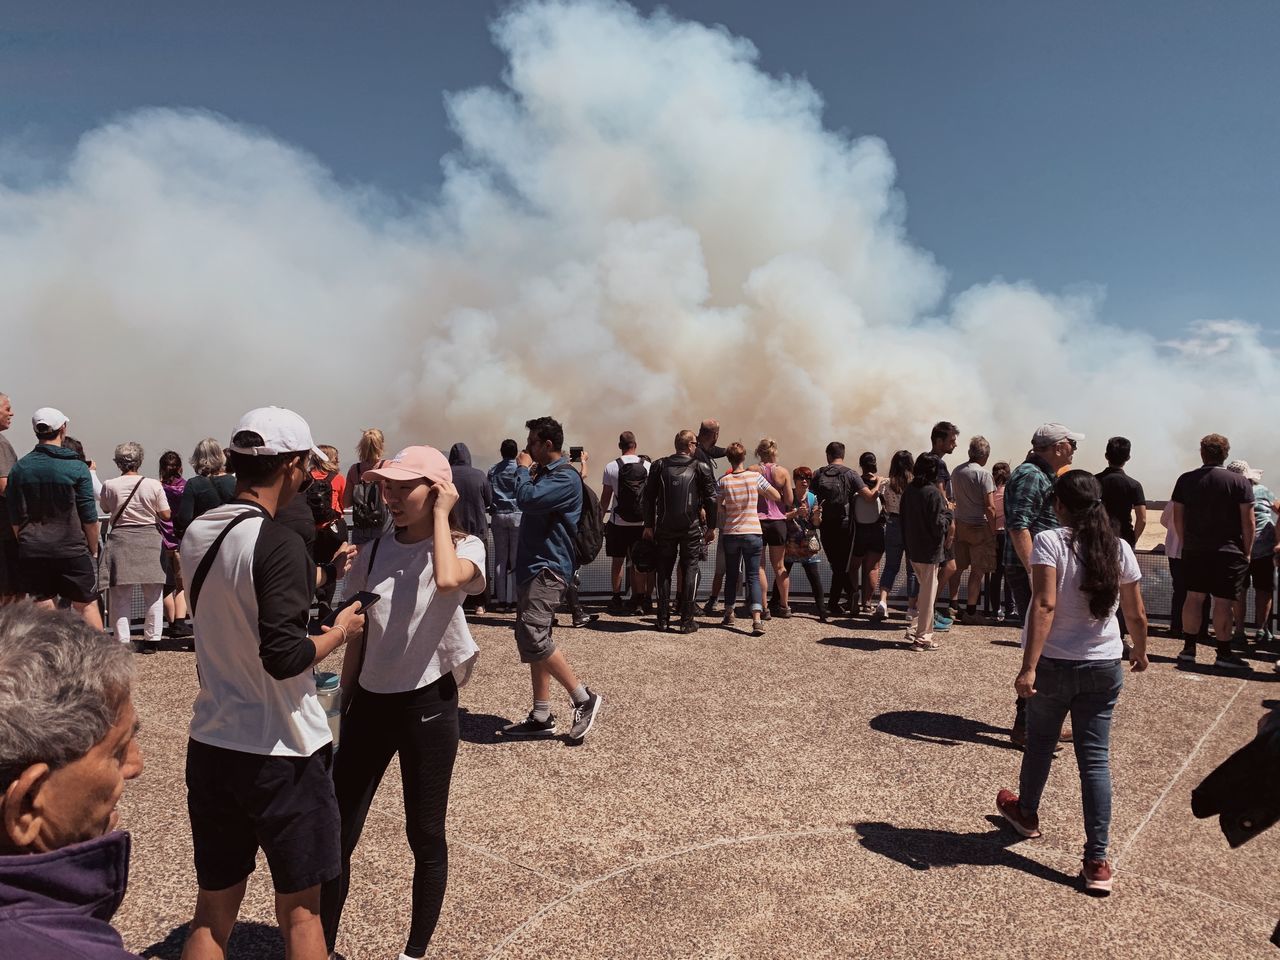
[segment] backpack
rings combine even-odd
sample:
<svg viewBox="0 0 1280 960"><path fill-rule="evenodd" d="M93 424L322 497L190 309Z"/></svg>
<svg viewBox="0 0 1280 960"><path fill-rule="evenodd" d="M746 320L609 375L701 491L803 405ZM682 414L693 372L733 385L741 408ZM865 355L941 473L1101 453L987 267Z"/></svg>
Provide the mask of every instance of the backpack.
<svg viewBox="0 0 1280 960"><path fill-rule="evenodd" d="M814 472L811 488L820 504L840 507L847 507L849 502L849 486L843 479L839 465L829 464Z"/></svg>
<svg viewBox="0 0 1280 960"><path fill-rule="evenodd" d="M616 514L619 519L632 523L638 523L643 521L642 499L648 473L645 463L647 458L642 457L640 462L626 464L621 457L616 460L617 468Z"/></svg>
<svg viewBox="0 0 1280 960"><path fill-rule="evenodd" d="M659 462L661 486L661 497L658 511L657 522L663 531L682 532L690 530L700 519L697 485L698 461L694 460L684 465L674 467L664 460Z"/></svg>
<svg viewBox="0 0 1280 960"><path fill-rule="evenodd" d="M387 514L385 505L382 498L380 485L375 481L362 481L355 484L352 491L352 511L353 525L357 528L382 530L386 524Z"/></svg>
<svg viewBox="0 0 1280 960"><path fill-rule="evenodd" d="M337 475L337 471L330 471L322 479L314 479L305 492L305 496L317 528L321 529L327 526L342 515L333 509L333 480Z"/></svg>
<svg viewBox="0 0 1280 960"><path fill-rule="evenodd" d="M579 474L583 497L579 521L573 538L574 542L576 565L581 568L591 563L599 555L604 539L599 500L592 488L588 486ZM576 473L577 469L570 467Z"/></svg>

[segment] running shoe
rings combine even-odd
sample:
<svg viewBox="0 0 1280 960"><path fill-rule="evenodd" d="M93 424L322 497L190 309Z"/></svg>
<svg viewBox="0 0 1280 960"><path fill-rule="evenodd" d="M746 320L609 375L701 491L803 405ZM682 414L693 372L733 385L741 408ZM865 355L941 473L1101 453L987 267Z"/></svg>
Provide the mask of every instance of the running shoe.
<svg viewBox="0 0 1280 960"><path fill-rule="evenodd" d="M569 732L570 739L576 742L581 742L591 730L594 723L600 712L603 702L603 697L587 688L588 698L584 703L575 706L573 722Z"/></svg>
<svg viewBox="0 0 1280 960"><path fill-rule="evenodd" d="M997 811L1012 827L1019 834L1025 838L1036 839L1042 836L1039 826L1037 816L1025 814L1021 809L1018 796L1008 789L1001 789L997 795L996 801Z"/></svg>
<svg viewBox="0 0 1280 960"><path fill-rule="evenodd" d="M502 728L501 732L504 737L519 739L547 738L555 736L557 732L557 724L554 715L549 715L546 720L535 719L532 710L525 721L506 725Z"/></svg>
<svg viewBox="0 0 1280 960"><path fill-rule="evenodd" d="M887 609L885 604L881 603L875 606L875 608L871 615L871 622L876 623L883 621L887 616Z"/></svg>
<svg viewBox="0 0 1280 960"><path fill-rule="evenodd" d="M1177 662L1185 664L1194 664L1196 660L1197 646L1194 640L1186 640L1182 650L1177 656Z"/></svg>
<svg viewBox="0 0 1280 960"><path fill-rule="evenodd" d="M753 636L763 636L766 631L762 620L753 620L751 632Z"/></svg>
<svg viewBox="0 0 1280 960"><path fill-rule="evenodd" d="M1249 663L1237 655L1227 652L1219 652L1215 659L1214 666L1216 669L1240 673L1251 672L1252 668Z"/></svg>
<svg viewBox="0 0 1280 960"><path fill-rule="evenodd" d="M1107 860L1097 861L1087 859L1082 862L1081 876L1085 893L1096 896L1108 896L1112 890L1113 876L1111 866Z"/></svg>
<svg viewBox="0 0 1280 960"><path fill-rule="evenodd" d="M575 628L581 628L600 620L600 615L595 613L587 614L580 618L575 616L572 620L571 625Z"/></svg>
<svg viewBox="0 0 1280 960"><path fill-rule="evenodd" d="M935 613L934 624L934 632L947 632L951 627L953 623L953 619Z"/></svg>

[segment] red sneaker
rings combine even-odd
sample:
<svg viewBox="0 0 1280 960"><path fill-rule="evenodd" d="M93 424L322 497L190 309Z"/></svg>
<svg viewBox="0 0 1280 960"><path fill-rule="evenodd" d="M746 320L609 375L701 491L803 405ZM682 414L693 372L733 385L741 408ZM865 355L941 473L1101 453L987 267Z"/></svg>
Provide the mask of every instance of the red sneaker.
<svg viewBox="0 0 1280 960"><path fill-rule="evenodd" d="M1111 866L1108 861L1101 861L1083 860L1081 875L1086 893L1096 896L1108 896L1112 889L1113 878Z"/></svg>
<svg viewBox="0 0 1280 960"><path fill-rule="evenodd" d="M1021 811L1018 796L1006 789L1002 789L997 794L996 803L997 809L1001 816L1012 826L1015 831L1025 838L1034 839L1042 837L1038 823L1038 817L1027 815Z"/></svg>

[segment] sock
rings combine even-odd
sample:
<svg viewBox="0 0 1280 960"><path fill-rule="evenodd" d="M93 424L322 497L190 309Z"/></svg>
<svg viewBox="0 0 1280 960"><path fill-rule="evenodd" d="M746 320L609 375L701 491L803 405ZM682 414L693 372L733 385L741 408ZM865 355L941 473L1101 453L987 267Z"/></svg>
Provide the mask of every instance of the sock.
<svg viewBox="0 0 1280 960"><path fill-rule="evenodd" d="M545 721L549 719L551 715L551 706L549 701L539 701L535 700L532 715L535 720L541 721Z"/></svg>
<svg viewBox="0 0 1280 960"><path fill-rule="evenodd" d="M571 700L575 706L579 706L585 703L589 700L589 694L584 684L579 684L571 693Z"/></svg>
<svg viewBox="0 0 1280 960"><path fill-rule="evenodd" d="M1231 644L1229 640L1225 641L1219 639L1216 644L1217 656L1227 656L1231 654Z"/></svg>
<svg viewBox="0 0 1280 960"><path fill-rule="evenodd" d="M976 613L976 605L970 604L965 607L965 612L971 615Z"/></svg>

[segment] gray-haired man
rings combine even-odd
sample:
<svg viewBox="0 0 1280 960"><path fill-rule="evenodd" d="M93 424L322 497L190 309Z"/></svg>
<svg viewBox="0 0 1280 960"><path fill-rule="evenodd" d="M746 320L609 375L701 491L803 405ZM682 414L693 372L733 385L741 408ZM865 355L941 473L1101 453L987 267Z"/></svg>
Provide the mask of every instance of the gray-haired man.
<svg viewBox="0 0 1280 960"><path fill-rule="evenodd" d="M132 653L69 613L46 610L26 601L0 609L0 957L28 960L63 960L68 957L110 960L133 958L109 922L123 899L128 877L130 837L117 829L117 805L127 781L140 775L144 764L135 738L139 722L131 699Z"/></svg>

